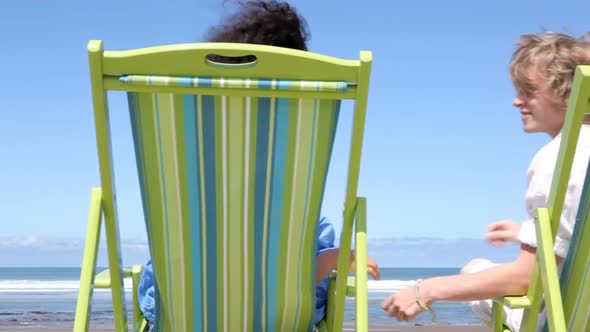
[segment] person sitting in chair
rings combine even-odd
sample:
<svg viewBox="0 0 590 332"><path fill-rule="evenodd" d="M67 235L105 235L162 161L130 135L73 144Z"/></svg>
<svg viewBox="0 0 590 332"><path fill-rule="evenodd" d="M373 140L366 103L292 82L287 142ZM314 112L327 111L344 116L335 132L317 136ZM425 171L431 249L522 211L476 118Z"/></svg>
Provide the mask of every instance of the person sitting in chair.
<svg viewBox="0 0 590 332"><path fill-rule="evenodd" d="M206 39L209 42L244 43L275 46L307 51L308 29L305 21L292 6L285 2L272 0L268 1L252 1L240 2L240 9L224 23L218 26L211 28ZM328 276L330 272L336 269L340 250L334 244L335 237L333 225L327 218L323 217L319 221L317 236L316 265L316 310L314 316L315 325L325 316L328 291ZM152 325L155 321L155 295L154 278L151 260L145 265L140 279L139 290L139 296L140 308L145 317ZM235 58L228 58L217 56L209 59L216 62L245 63L253 61L248 56ZM380 279L380 270L375 261L368 257L368 273L376 279ZM350 257L350 270L354 272L354 251Z"/></svg>
<svg viewBox="0 0 590 332"><path fill-rule="evenodd" d="M546 207L558 154L567 107L575 70L578 65L590 65L590 48L586 37L578 39L561 33L544 32L540 34L528 34L521 37L510 63L510 74L517 93L512 103L520 112L525 133L547 133L552 140L537 152L530 165L527 174L528 186L526 194L526 206L529 218L520 225L508 219L489 224L486 236L493 245L500 245L510 241L520 243L520 254L514 261L503 264L496 264L484 259L474 259L463 268L461 275L431 278L418 282L415 286L404 289L390 296L382 303L382 307L390 317L395 317L399 320L408 321L430 308L435 301L470 301L471 308L487 323L491 322L492 299L508 295L524 295L529 286L534 265L537 244L534 220L536 209ZM581 129L554 248L556 260L559 264L566 257L573 230L590 153L590 126L588 116ZM505 308L505 324L513 331L519 331L523 310Z"/></svg>

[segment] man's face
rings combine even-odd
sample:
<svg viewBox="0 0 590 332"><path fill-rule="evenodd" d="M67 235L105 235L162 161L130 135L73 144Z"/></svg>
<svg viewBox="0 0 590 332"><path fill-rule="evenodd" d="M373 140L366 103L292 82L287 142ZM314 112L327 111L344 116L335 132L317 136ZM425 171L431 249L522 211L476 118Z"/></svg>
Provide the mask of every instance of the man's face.
<svg viewBox="0 0 590 332"><path fill-rule="evenodd" d="M520 109L521 117L524 131L528 133L533 133L542 132L547 133L552 137L557 136L561 130L565 119L565 107L555 102L551 97L551 91L547 88L540 88L530 92L519 91L517 95L513 100L513 105ZM543 84L535 84L535 86L541 87Z"/></svg>

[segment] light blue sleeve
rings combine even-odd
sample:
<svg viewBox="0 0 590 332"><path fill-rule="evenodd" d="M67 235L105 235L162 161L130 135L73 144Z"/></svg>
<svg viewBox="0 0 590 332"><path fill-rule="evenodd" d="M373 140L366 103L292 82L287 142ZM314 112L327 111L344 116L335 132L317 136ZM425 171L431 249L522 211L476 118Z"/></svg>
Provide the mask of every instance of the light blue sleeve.
<svg viewBox="0 0 590 332"><path fill-rule="evenodd" d="M318 234L316 256L320 254L324 250L330 248L334 248L335 236L334 226L328 218L322 217L319 222L317 234Z"/></svg>
<svg viewBox="0 0 590 332"><path fill-rule="evenodd" d="M335 233L333 225L328 218L322 217L320 220L318 227L318 235L316 252L316 256L327 249L335 247ZM327 276L316 285L316 307L314 317L314 323L317 324L322 320L326 313L326 308L328 293L328 287L329 279Z"/></svg>
<svg viewBox="0 0 590 332"><path fill-rule="evenodd" d="M140 309L145 317L150 323L154 324L155 320L155 290L154 277L152 263L151 258L143 268L140 278L138 289L138 296Z"/></svg>

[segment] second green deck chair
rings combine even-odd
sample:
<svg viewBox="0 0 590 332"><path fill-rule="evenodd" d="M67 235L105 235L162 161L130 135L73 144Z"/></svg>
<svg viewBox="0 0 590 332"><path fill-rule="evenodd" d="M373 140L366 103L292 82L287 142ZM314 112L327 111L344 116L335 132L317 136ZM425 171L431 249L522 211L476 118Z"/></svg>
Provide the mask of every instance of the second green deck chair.
<svg viewBox="0 0 590 332"><path fill-rule="evenodd" d="M101 41L92 41L89 47L102 185L102 203L105 217L114 303L119 301L121 270L119 259L115 197L105 92L109 90L127 91L145 219L157 288L156 331L311 331L315 306L315 251L318 220L342 99L355 100L348 176L340 247L341 251L335 287L331 289L329 316L319 325L322 330L339 331L342 327L353 226L356 222L357 277L356 282L357 311L355 320L357 331L367 331L365 200L356 197L371 61L370 52L361 52L360 60L342 60L307 52L257 45L203 43L165 46L118 52L103 51ZM220 64L207 59L210 54L228 56L254 55L257 60L246 64ZM117 332L125 328L124 304L114 304ZM83 267L93 263L89 257Z"/></svg>
<svg viewBox="0 0 590 332"><path fill-rule="evenodd" d="M584 332L590 330L590 180L587 170L575 225L567 257L563 263L563 270L559 276L553 248L555 236L562 210L580 131L585 115L590 114L590 66L578 66L574 79L561 141L559 154L547 207L537 210L536 227L538 247L536 255L537 261L527 296L521 297L507 297L494 301L494 331L504 331L502 316L502 305L514 308L526 308L520 332L531 332L536 330ZM541 321L542 326L537 326L540 311L544 302L547 319Z"/></svg>

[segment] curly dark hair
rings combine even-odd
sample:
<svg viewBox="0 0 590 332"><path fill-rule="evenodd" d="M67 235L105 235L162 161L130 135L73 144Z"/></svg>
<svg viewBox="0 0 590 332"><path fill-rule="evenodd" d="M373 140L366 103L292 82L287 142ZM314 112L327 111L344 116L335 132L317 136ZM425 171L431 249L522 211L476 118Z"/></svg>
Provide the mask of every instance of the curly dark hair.
<svg viewBox="0 0 590 332"><path fill-rule="evenodd" d="M266 45L282 47L307 51L307 47L306 43L310 38L310 34L305 20L296 12L295 8L286 2L275 0L243 0L237 2L240 7L238 11L222 24L209 30L206 40L213 42L220 42L243 43Z"/></svg>

